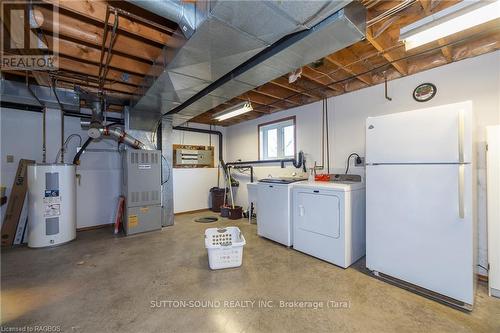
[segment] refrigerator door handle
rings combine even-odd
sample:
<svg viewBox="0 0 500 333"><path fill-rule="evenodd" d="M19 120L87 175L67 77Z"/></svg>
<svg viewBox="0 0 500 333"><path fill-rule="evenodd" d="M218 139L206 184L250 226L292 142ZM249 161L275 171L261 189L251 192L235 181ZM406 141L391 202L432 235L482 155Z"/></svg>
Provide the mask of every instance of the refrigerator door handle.
<svg viewBox="0 0 500 333"><path fill-rule="evenodd" d="M464 141L465 125L465 121L464 110L460 110L458 116L458 143L459 163L464 163Z"/></svg>
<svg viewBox="0 0 500 333"><path fill-rule="evenodd" d="M464 199L464 195L465 175L465 168L463 164L461 164L460 166L459 164L458 175L458 200L459 216L460 220L465 218Z"/></svg>

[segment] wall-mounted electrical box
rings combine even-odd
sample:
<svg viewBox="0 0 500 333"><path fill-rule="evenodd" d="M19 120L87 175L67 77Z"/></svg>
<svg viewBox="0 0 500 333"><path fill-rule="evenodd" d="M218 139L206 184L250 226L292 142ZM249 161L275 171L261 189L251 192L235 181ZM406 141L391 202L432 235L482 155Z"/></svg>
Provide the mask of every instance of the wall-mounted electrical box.
<svg viewBox="0 0 500 333"><path fill-rule="evenodd" d="M175 168L193 168L214 167L214 146L183 145L173 145L173 153L174 161L173 163Z"/></svg>

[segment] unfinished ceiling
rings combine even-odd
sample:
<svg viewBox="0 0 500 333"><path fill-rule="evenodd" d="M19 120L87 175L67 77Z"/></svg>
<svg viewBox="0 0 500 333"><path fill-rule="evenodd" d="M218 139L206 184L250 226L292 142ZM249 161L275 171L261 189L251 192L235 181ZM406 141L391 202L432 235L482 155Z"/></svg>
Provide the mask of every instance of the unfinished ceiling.
<svg viewBox="0 0 500 333"><path fill-rule="evenodd" d="M413 50L406 52L403 43L398 40L400 28L452 5L459 1L421 0L389 1L365 0L361 4L367 8L367 38L301 68L301 76L296 82L289 83L287 74L249 91L219 105L209 111L195 117L190 121L211 124L216 123L212 115L242 101L251 100L255 111L216 124L231 125L281 110L310 103L326 97L334 96L383 82L385 76L389 80L407 75L499 49L500 34L498 21L476 27ZM57 40L60 48L60 70L52 73L35 72L29 73L30 78L42 85L54 84L66 87L75 87L90 92L104 91L108 96L117 97L121 100L129 100L138 90L165 46L175 49L182 38L177 31L177 24L124 1L89 0L85 1L61 0L44 0L59 7L59 37L52 36L51 22L45 22L41 27L50 48ZM2 75L8 78L24 79L25 72L3 71ZM111 110L120 110L120 105L110 105ZM46 8L35 6L42 13ZM116 24L116 34L111 33Z"/></svg>

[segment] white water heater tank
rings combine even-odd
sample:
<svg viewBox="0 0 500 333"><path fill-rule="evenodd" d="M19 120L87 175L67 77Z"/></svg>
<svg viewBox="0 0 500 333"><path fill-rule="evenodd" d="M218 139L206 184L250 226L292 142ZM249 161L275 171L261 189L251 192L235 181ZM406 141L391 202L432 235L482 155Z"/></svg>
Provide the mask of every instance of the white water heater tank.
<svg viewBox="0 0 500 333"><path fill-rule="evenodd" d="M66 243L76 238L76 174L75 165L63 164L37 164L28 166L28 205L29 209L28 214L28 246L33 248L46 247Z"/></svg>

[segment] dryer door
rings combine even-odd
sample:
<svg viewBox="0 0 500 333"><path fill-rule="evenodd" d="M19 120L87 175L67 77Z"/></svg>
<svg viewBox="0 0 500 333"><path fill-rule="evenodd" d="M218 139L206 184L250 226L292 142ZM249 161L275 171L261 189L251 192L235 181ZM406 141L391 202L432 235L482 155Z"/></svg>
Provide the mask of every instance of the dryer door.
<svg viewBox="0 0 500 333"><path fill-rule="evenodd" d="M298 192L296 198L296 206L298 210L297 218L296 220L298 229L334 238L339 238L340 234L341 208L341 200L337 193L327 192L323 192L320 190L304 190Z"/></svg>

